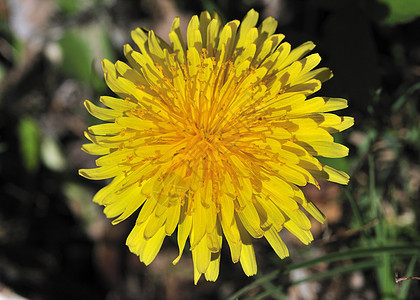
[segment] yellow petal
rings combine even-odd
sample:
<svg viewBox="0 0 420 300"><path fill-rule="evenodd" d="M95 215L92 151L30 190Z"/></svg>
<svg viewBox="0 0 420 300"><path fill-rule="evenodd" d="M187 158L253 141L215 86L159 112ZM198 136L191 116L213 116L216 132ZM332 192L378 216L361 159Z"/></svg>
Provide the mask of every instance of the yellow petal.
<svg viewBox="0 0 420 300"><path fill-rule="evenodd" d="M122 129L124 128L119 125L114 123L107 123L103 124L90 126L88 129L88 132L95 135L108 136L112 136L119 135Z"/></svg>
<svg viewBox="0 0 420 300"><path fill-rule="evenodd" d="M132 102L128 101L124 101L124 100L112 97L106 96L102 96L100 99L101 102L110 108L119 112L124 112L129 111L134 108L137 106Z"/></svg>
<svg viewBox="0 0 420 300"><path fill-rule="evenodd" d="M216 226L215 226L213 231L209 233L207 233L207 244L208 248L212 253L216 253L220 251L222 244L222 231L221 226L219 221L217 221Z"/></svg>
<svg viewBox="0 0 420 300"><path fill-rule="evenodd" d="M196 267L198 272L202 274L206 273L207 270L209 266L211 258L211 253L207 246L207 240L205 239L201 239L201 240L197 245L197 246L192 249L192 257L194 266Z"/></svg>
<svg viewBox="0 0 420 300"><path fill-rule="evenodd" d="M333 74L331 70L327 68L323 67L324 68L318 68L313 70L306 73L302 72L296 81L295 84L303 83L308 82L312 79L316 79L322 83L332 78Z"/></svg>
<svg viewBox="0 0 420 300"><path fill-rule="evenodd" d="M198 52L195 48L190 48L187 53L188 61L188 66L189 76L191 76L192 77L197 75L200 64L201 66L200 56Z"/></svg>
<svg viewBox="0 0 420 300"><path fill-rule="evenodd" d="M211 21L211 17L210 15L207 11L203 11L200 15L200 19L199 17L200 23L199 28L200 30L200 34L202 38L202 47L205 48L207 47L207 29Z"/></svg>
<svg viewBox="0 0 420 300"><path fill-rule="evenodd" d="M306 174L303 173L297 170L297 169L290 165L284 164L280 165L278 165L276 169L280 175L279 175L282 179L282 180L295 184L299 186L303 186L306 185L309 179Z"/></svg>
<svg viewBox="0 0 420 300"><path fill-rule="evenodd" d="M172 26L171 31L169 34L169 38L172 44L173 50L176 55L177 58L180 63L184 63L185 61L186 50L184 41L181 33L180 26L180 22L179 17L176 17L173 22Z"/></svg>
<svg viewBox="0 0 420 300"><path fill-rule="evenodd" d="M148 240L152 238L160 229L165 227L164 223L166 220L166 213L160 214L162 215L157 216L155 212L152 212L149 218L146 226L144 232L144 236L145 240Z"/></svg>
<svg viewBox="0 0 420 300"><path fill-rule="evenodd" d="M155 60L158 59L158 60L163 66L162 62L164 61L165 57L163 50L159 44L159 42L153 30L151 30L149 31L148 42L149 50L151 55L153 55ZM156 57L157 55L157 59Z"/></svg>
<svg viewBox="0 0 420 300"><path fill-rule="evenodd" d="M309 231L311 228L311 223L307 216L300 210L298 209L294 210L290 210L284 209L284 213L288 216L293 223L295 225L299 228L304 231ZM288 221L285 223L285 228L289 229L286 225Z"/></svg>
<svg viewBox="0 0 420 300"><path fill-rule="evenodd" d="M258 38L258 29L253 27L254 28L249 29L248 32L245 33L245 40L243 44L243 48L244 48L243 50L242 47L238 47L235 49L238 53L239 54L243 52L245 50L252 45L256 45L255 46L257 49L257 45L255 44Z"/></svg>
<svg viewBox="0 0 420 300"><path fill-rule="evenodd" d="M155 127L153 123L153 122L145 120L142 119L134 116L129 116L131 117L120 117L116 119L116 123L120 126L129 128L137 130L146 130Z"/></svg>
<svg viewBox="0 0 420 300"><path fill-rule="evenodd" d="M268 149L274 153L277 154L279 159L285 161L286 161L290 164L295 164L299 163L299 157L294 153L290 151L283 149L282 144L276 140L268 139L267 140L267 144L269 147Z"/></svg>
<svg viewBox="0 0 420 300"><path fill-rule="evenodd" d="M309 55L301 60L302 66L303 64L302 71L302 75L305 74L314 68L320 63L321 59L320 55L317 53Z"/></svg>
<svg viewBox="0 0 420 300"><path fill-rule="evenodd" d="M242 242L241 252L240 257L240 262L244 272L247 276L252 276L256 274L257 272L257 266L254 249L252 244L252 240L251 237L245 229L244 227L240 226L239 228L241 236Z"/></svg>
<svg viewBox="0 0 420 300"><path fill-rule="evenodd" d="M354 118L352 117L343 116L345 117L341 117L341 122L340 124L328 127L327 130L328 130L333 133L334 132L340 132L349 128L354 125ZM322 126L324 125L322 124L321 124Z"/></svg>
<svg viewBox="0 0 420 300"><path fill-rule="evenodd" d="M270 229L266 231L264 235L267 240L273 249L279 257L283 259L284 258L290 255L289 254L289 253L286 245L277 232L272 228L270 228Z"/></svg>
<svg viewBox="0 0 420 300"><path fill-rule="evenodd" d="M188 49L196 48L197 52L201 52L202 48L202 39L200 31L200 23L199 19L197 15L194 15L191 19L188 25L187 30L187 41Z"/></svg>
<svg viewBox="0 0 420 300"><path fill-rule="evenodd" d="M111 178L116 176L121 173L122 173L122 169L119 166L115 165L109 165L107 166L102 166L97 168L89 169L80 169L79 172L80 175L88 179L95 180L101 180Z"/></svg>
<svg viewBox="0 0 420 300"><path fill-rule="evenodd" d="M273 223L274 228L278 233L283 227L283 225L286 220L283 214L279 208L273 203L275 200L266 199L266 200L259 201L260 205L264 207L265 211L267 211L271 222Z"/></svg>
<svg viewBox="0 0 420 300"><path fill-rule="evenodd" d="M258 50L260 51L258 51L253 63L255 65L259 65L271 52L273 45L273 41L271 40L265 40L259 49Z"/></svg>
<svg viewBox="0 0 420 300"><path fill-rule="evenodd" d="M299 144L307 150L310 154L332 158L339 158L344 157L348 155L349 150L346 146L336 143L329 141L308 141L307 143L305 142L296 142Z"/></svg>
<svg viewBox="0 0 420 300"><path fill-rule="evenodd" d="M178 225L178 229L177 240L179 248L179 254L178 256L173 262L174 265L177 264L181 257L185 246L186 241L190 233L192 225L192 218L191 216L186 214L187 210L187 205L183 205L181 208L180 216L180 220Z"/></svg>
<svg viewBox="0 0 420 300"><path fill-rule="evenodd" d="M281 68L287 66L292 63L298 60L304 56L315 48L315 44L313 42L309 41L293 49L290 53L287 58L279 68Z"/></svg>
<svg viewBox="0 0 420 300"><path fill-rule="evenodd" d="M216 281L218 277L219 273L220 263L220 259L221 255L220 252L216 252L218 253L211 253L211 258L210 263L207 270L205 274L205 277L207 281Z"/></svg>
<svg viewBox="0 0 420 300"><path fill-rule="evenodd" d="M137 45L139 47L143 54L145 54L147 53L146 46L148 36L147 35L142 29L138 28L134 29L136 30L131 31L131 36L133 40Z"/></svg>
<svg viewBox="0 0 420 300"><path fill-rule="evenodd" d="M165 229L164 227L160 227L160 228L154 236L147 240L143 241L144 247L141 248L140 257L140 261L142 261L146 266L150 264L155 258L161 247L165 236Z"/></svg>
<svg viewBox="0 0 420 300"><path fill-rule="evenodd" d="M263 20L258 29L260 37L261 35L261 40L268 39L276 30L278 22L273 18L271 17L269 17Z"/></svg>
<svg viewBox="0 0 420 300"><path fill-rule="evenodd" d="M306 208L305 206L305 210L313 216L316 220L322 224L325 222L326 218L325 216L312 202L308 201L308 204Z"/></svg>
<svg viewBox="0 0 420 300"><path fill-rule="evenodd" d="M112 221L112 224L115 225L119 223L127 218L133 214L145 201L145 197L141 197L140 192L140 188L136 186L131 188L120 194L113 196L118 199L105 207L104 212L108 218L112 218L118 216L118 218Z"/></svg>
<svg viewBox="0 0 420 300"><path fill-rule="evenodd" d="M113 164L117 164L127 160L129 156L133 155L134 151L131 149L123 149L121 150L117 150L107 155L104 155L96 160L96 165L99 166L103 166Z"/></svg>
<svg viewBox="0 0 420 300"><path fill-rule="evenodd" d="M282 209L294 210L298 209L298 205L292 198L294 195L293 189L285 181L280 178L274 176L269 178L271 179L264 182L263 187L263 192L269 194L271 199L274 203L278 203L278 206Z"/></svg>
<svg viewBox="0 0 420 300"><path fill-rule="evenodd" d="M135 225L133 229L131 231L126 240L126 244L129 248L130 251L135 254L138 255L140 254L140 248L144 242L143 231L144 233L144 227L145 227L147 223L144 223L139 225Z"/></svg>
<svg viewBox="0 0 420 300"><path fill-rule="evenodd" d="M252 44L245 48L237 58L235 61L236 73L236 77L241 77L244 72L247 71L252 61L256 51L256 44Z"/></svg>
<svg viewBox="0 0 420 300"><path fill-rule="evenodd" d="M136 221L136 225L139 225L147 222L151 217L155 210L157 204L155 200L150 198L148 200L147 198L138 216ZM147 225L146 223L145 227Z"/></svg>
<svg viewBox="0 0 420 300"><path fill-rule="evenodd" d="M226 224L226 222L222 219L220 219L221 223L222 229L230 248L232 261L235 263L239 261L240 257L241 249L242 246L240 234L235 219L233 219L232 224ZM219 218L220 218L220 214L219 213Z"/></svg>
<svg viewBox="0 0 420 300"><path fill-rule="evenodd" d="M294 221L290 220L285 223L285 228L291 232L294 235L303 243L306 245L308 245L313 239L313 237L310 231L308 230L304 230L295 223Z"/></svg>
<svg viewBox="0 0 420 300"><path fill-rule="evenodd" d="M325 100L321 97L314 97L316 98L309 99L303 102L299 105L294 107L293 108L287 115L288 119L292 119L297 117L306 116L311 113L317 111L325 105Z"/></svg>
<svg viewBox="0 0 420 300"><path fill-rule="evenodd" d="M196 264L193 263L194 275L194 283L196 286L198 282L202 274L202 273L199 272Z"/></svg>
<svg viewBox="0 0 420 300"><path fill-rule="evenodd" d="M264 232L261 228L261 224L259 216L257 212L253 203L252 202L248 202L244 208L240 211L235 214L240 218L235 219L237 223L241 223L253 238L259 238L263 236Z"/></svg>
<svg viewBox="0 0 420 300"><path fill-rule="evenodd" d="M180 216L180 205L174 205L168 208L167 219L165 225L165 229L166 235L170 236L175 230L178 224Z"/></svg>
<svg viewBox="0 0 420 300"><path fill-rule="evenodd" d="M286 58L288 57L291 50L291 46L289 43L285 42L281 44L280 45L276 50L277 53L279 53L275 61L271 66L269 74L275 73L282 69L286 64L285 63Z"/></svg>
<svg viewBox="0 0 420 300"><path fill-rule="evenodd" d="M219 41L219 39L218 39L220 31L222 27L222 23L220 19L221 18L213 18L210 23L207 29L207 50L209 54L213 56L215 54L215 50L217 49Z"/></svg>
<svg viewBox="0 0 420 300"><path fill-rule="evenodd" d="M346 99L339 98L335 98L323 97L325 103L324 106L319 109L318 112L327 112L334 111L346 108L348 107Z"/></svg>
<svg viewBox="0 0 420 300"><path fill-rule="evenodd" d="M103 60L102 63L105 74L105 79L109 87L117 94L122 98L141 99L143 94L139 90L134 83L128 80L123 77L117 77L115 67L112 63L107 60Z"/></svg>
<svg viewBox="0 0 420 300"><path fill-rule="evenodd" d="M311 79L305 82L296 84L297 79L295 76L290 82L290 87L286 88L284 92L291 93L301 93L306 96L308 96L320 90L321 86L321 81L317 79Z"/></svg>
<svg viewBox="0 0 420 300"><path fill-rule="evenodd" d="M349 175L342 171L338 170L326 165L324 165L322 171L310 171L317 177L325 179L329 181L334 182L341 184L348 184L349 180Z"/></svg>
<svg viewBox="0 0 420 300"><path fill-rule="evenodd" d="M234 45L236 32L239 25L239 21L235 20L231 21L224 26L220 34L219 42L217 50L216 60L218 64L219 65L220 65L226 62L229 58Z"/></svg>
<svg viewBox="0 0 420 300"><path fill-rule="evenodd" d="M125 63L121 61L117 61L115 64L115 67L118 74L118 77L123 77L134 84L136 87L142 85L147 84L147 82L143 76Z"/></svg>
<svg viewBox="0 0 420 300"><path fill-rule="evenodd" d="M263 231L265 231L272 226L272 221L269 215L271 215L271 212L266 210L266 206L265 208L260 202L262 201L254 200L254 206L258 214L260 221L260 226Z"/></svg>
<svg viewBox="0 0 420 300"><path fill-rule="evenodd" d="M98 107L88 100L85 100L84 104L89 113L98 119L111 122L115 120L115 118L121 116L120 112L115 110Z"/></svg>
<svg viewBox="0 0 420 300"><path fill-rule="evenodd" d="M248 33L257 23L259 15L254 9L251 9L246 15L242 21L241 21L239 29L239 36L238 41L236 47L239 48L243 47Z"/></svg>
<svg viewBox="0 0 420 300"><path fill-rule="evenodd" d="M85 152L92 155L105 155L110 153L110 149L106 147L103 147L99 145L92 143L88 143L90 144L83 144L82 149Z"/></svg>
<svg viewBox="0 0 420 300"><path fill-rule="evenodd" d="M201 200L201 195L202 191L199 189L196 193L195 197L194 198L194 208L192 214L192 218L193 222L192 227L192 232L195 232L192 236L191 244L191 248L194 249L198 243L202 240L206 232L207 225L206 214L206 208L202 205Z"/></svg>
<svg viewBox="0 0 420 300"><path fill-rule="evenodd" d="M115 186L125 177L122 175L115 177L109 184L98 191L95 195L92 201L101 205L105 205L109 204L117 199L117 197L113 197L111 198L115 198L110 200L107 198L115 192Z"/></svg>

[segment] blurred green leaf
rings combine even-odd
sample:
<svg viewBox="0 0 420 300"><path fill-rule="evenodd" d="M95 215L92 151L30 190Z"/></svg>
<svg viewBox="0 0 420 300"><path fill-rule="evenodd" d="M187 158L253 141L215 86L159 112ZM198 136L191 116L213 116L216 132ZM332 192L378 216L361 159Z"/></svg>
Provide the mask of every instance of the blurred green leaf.
<svg viewBox="0 0 420 300"><path fill-rule="evenodd" d="M297 285L303 283L303 282L320 280L334 277L335 276L345 273L347 273L365 269L377 267L379 265L379 261L371 260L367 260L360 262L356 263L352 263L348 265L327 270L324 272L320 272L308 277L292 282L291 285Z"/></svg>
<svg viewBox="0 0 420 300"><path fill-rule="evenodd" d="M50 137L47 137L42 140L41 147L41 155L43 163L49 168L54 171L63 171L66 167L66 160L58 143L56 140Z"/></svg>
<svg viewBox="0 0 420 300"><path fill-rule="evenodd" d="M25 116L20 119L18 126L18 136L23 163L24 167L31 173L35 172L39 168L40 148L40 132L38 124L35 119Z"/></svg>
<svg viewBox="0 0 420 300"><path fill-rule="evenodd" d="M85 186L85 185L72 182L68 182L64 184L63 191L66 197L67 203L74 214L80 220L83 227L86 233L93 237L97 231L98 227L102 226L101 220L103 220L103 215L100 208L92 201L93 193L90 189Z"/></svg>
<svg viewBox="0 0 420 300"><path fill-rule="evenodd" d="M105 58L111 61L116 61L116 56L114 48L113 48L110 40L109 33L105 30L103 26L98 25L91 28L88 33L88 38L89 44L96 58L94 62L96 66L94 75L91 79L94 86L97 91L104 92L108 89L103 79L102 75L98 76L98 74L102 74L102 67L97 67L100 65L100 61Z"/></svg>
<svg viewBox="0 0 420 300"><path fill-rule="evenodd" d="M208 0L201 0L202 5L204 10L209 11L211 13L213 11L217 11L219 13L221 11L218 7L217 4L214 3L214 1Z"/></svg>
<svg viewBox="0 0 420 300"><path fill-rule="evenodd" d="M80 0L56 0L56 2L58 5L61 11L68 14L74 14L80 11L81 7L80 2Z"/></svg>
<svg viewBox="0 0 420 300"><path fill-rule="evenodd" d="M363 226L364 222L361 211L360 210L359 205L355 199L353 195L350 191L348 187L347 186L344 190L344 192L348 199L351 207L354 218L354 220L356 227L360 227Z"/></svg>
<svg viewBox="0 0 420 300"><path fill-rule="evenodd" d="M381 255L402 256L418 256L418 250L420 246L418 243L408 244L390 245L378 247L356 248L349 250L337 252L298 263L292 264L281 270L277 270L263 276L256 280L252 283L245 286L230 296L228 299L232 300L237 299L242 295L254 288L274 279L281 275L288 274L294 270L305 268L309 268L321 263L330 263L340 261L345 261L365 258L366 260L359 262L353 262L352 264L332 269L325 272L319 273L298 281L291 282L292 285L296 285L306 281L311 281L329 278L333 277L339 274L370 268L374 268L380 266L382 261L377 257ZM280 290L276 290L268 291L268 294L280 292Z"/></svg>
<svg viewBox="0 0 420 300"><path fill-rule="evenodd" d="M116 55L113 47L112 46L109 34L104 28L103 26L99 26L95 28L98 32L97 36L99 39L99 45L100 45L99 49L101 53L100 53L103 57L112 61L116 60ZM95 45L90 45L93 46L97 46Z"/></svg>
<svg viewBox="0 0 420 300"><path fill-rule="evenodd" d="M0 66L0 83L3 79L5 74L5 70L3 65L1 63Z"/></svg>
<svg viewBox="0 0 420 300"><path fill-rule="evenodd" d="M355 248L350 250L331 253L327 255L305 261L300 263L296 263L286 267L284 273L287 273L293 270L310 267L320 263L325 263L338 261L343 260L348 260L362 258L367 258L372 257L380 254L387 253L391 255L418 255L419 243L414 243L410 244L390 245L378 247L359 248Z"/></svg>
<svg viewBox="0 0 420 300"><path fill-rule="evenodd" d="M410 280L406 280L402 282L402 286L399 296L398 294L398 299L404 300L402 299L407 299L408 294L410 286L410 284L414 281ZM406 274L403 275L408 277L413 276L413 275L415 268L416 263L418 258L417 256L413 256L411 259L407 268Z"/></svg>
<svg viewBox="0 0 420 300"><path fill-rule="evenodd" d="M89 46L82 36L81 33L73 29L66 32L63 37L60 41L60 45L62 49L63 57L63 69L71 75L75 77L81 81L87 82L90 80L92 71L91 66L93 59Z"/></svg>
<svg viewBox="0 0 420 300"><path fill-rule="evenodd" d="M322 163L330 166L336 169L346 172L348 172L348 171L350 167L349 160L346 158L333 158L317 157L318 160Z"/></svg>
<svg viewBox="0 0 420 300"><path fill-rule="evenodd" d="M60 42L63 56L63 68L67 73L81 81L93 84L97 91L102 91L105 87L102 76L98 77L102 72L100 61L105 58L114 61L116 56L110 40L109 35L104 26L98 23L95 23L79 29L72 29L66 32Z"/></svg>
<svg viewBox="0 0 420 300"><path fill-rule="evenodd" d="M382 21L386 24L390 24L403 23L411 21L416 18L420 16L420 1L416 0L378 0L381 2L388 5L389 13L387 17Z"/></svg>
<svg viewBox="0 0 420 300"><path fill-rule="evenodd" d="M394 113L401 109L407 102L413 99L412 95L419 90L420 90L420 83L416 83L409 87L410 88L405 89L404 93L393 103L392 108L392 112L394 112Z"/></svg>
<svg viewBox="0 0 420 300"><path fill-rule="evenodd" d="M4 153L5 152L7 148L7 144L5 143L0 143L0 154Z"/></svg>
<svg viewBox="0 0 420 300"><path fill-rule="evenodd" d="M24 42L17 38L18 37L13 37L12 44L13 54L13 58L16 63L22 62L25 56L25 49Z"/></svg>

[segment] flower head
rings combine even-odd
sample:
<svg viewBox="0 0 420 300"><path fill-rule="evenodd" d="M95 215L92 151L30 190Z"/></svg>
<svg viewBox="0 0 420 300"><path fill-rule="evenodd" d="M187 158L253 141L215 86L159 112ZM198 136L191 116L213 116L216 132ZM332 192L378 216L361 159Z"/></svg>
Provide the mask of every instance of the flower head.
<svg viewBox="0 0 420 300"><path fill-rule="evenodd" d="M313 240L310 230L311 224L303 209L321 223L325 217L304 195L300 188L309 183L319 187L316 177L343 184L348 182L348 175L319 162L315 156L344 157L349 153L345 146L335 143L331 134L349 128L353 123L352 117L340 117L329 112L347 107L347 101L339 98L308 97L321 88L321 84L333 76L328 68L314 68L321 62L318 54L307 55L315 46L310 41L292 50L289 43L283 41L284 35L275 33L277 22L272 18L267 18L257 27L258 13L252 9L241 22L235 20L223 25L219 16L205 12L193 17L188 25L186 45L180 32L179 19L174 20L169 37L171 45L156 36L152 30L135 29L131 35L140 51L133 50L131 46L125 44L124 53L129 63L102 61L107 85L121 98L101 97L101 102L109 108L101 108L86 100L86 108L91 114L107 123L90 127L85 136L92 142L83 146L83 150L90 154L102 156L96 160L97 168L80 170L81 176L97 180L113 178L112 182L100 190L94 197L94 201L105 206L104 213L116 224L130 216L141 207L136 223L125 244L147 265L151 263L159 251L165 237L177 232L179 255L173 263L178 263L188 238L193 261L195 284L203 273L207 280L214 281L218 276L223 235L229 246L233 262L240 262L246 275L256 275L257 268L252 238L265 238L280 258L288 257L288 250L278 233L285 228L307 245Z"/></svg>

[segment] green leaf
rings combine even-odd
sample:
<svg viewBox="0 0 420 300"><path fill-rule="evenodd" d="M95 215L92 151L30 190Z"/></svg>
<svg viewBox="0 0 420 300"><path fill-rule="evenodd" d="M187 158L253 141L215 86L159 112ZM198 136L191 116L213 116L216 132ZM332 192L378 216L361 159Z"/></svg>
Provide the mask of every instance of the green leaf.
<svg viewBox="0 0 420 300"><path fill-rule="evenodd" d="M256 287L260 286L267 282L273 280L279 276L288 274L294 270L305 268L309 268L321 263L330 263L340 261L347 261L355 259L366 259L366 260L330 270L310 276L299 281L291 282L292 285L296 285L308 281L318 280L332 277L339 274L361 270L368 268L375 268L383 262L378 257L378 255L382 255L399 256L397 257L418 255L419 243L412 243L410 244L398 244L378 247L354 248L350 250L332 253L330 254L290 265L281 270L276 270L259 278L250 284L245 286L230 296L228 299L232 300L237 299L242 295ZM266 291L270 295L281 292L283 289L274 289ZM261 295L257 295L256 299L266 295L265 293Z"/></svg>
<svg viewBox="0 0 420 300"><path fill-rule="evenodd" d="M2 81L6 73L4 66L1 64L0 65L0 82Z"/></svg>
<svg viewBox="0 0 420 300"><path fill-rule="evenodd" d="M400 294L398 295L398 299L404 300L402 299L407 299L410 286L411 283L413 283L413 280L406 280L402 282L402 286ZM408 277L413 276L413 275L415 268L416 263L418 258L417 256L413 256L411 259L407 268L406 274L403 275Z"/></svg>
<svg viewBox="0 0 420 300"><path fill-rule="evenodd" d="M380 254L387 253L391 255L417 255L420 247L420 243L414 243L410 244L393 245L377 247L358 248L354 248L350 250L332 253L327 255L316 258L298 263L296 263L286 267L284 273L287 273L297 269L311 267L320 263L326 263L344 260L348 260L360 258L367 258L372 257Z"/></svg>
<svg viewBox="0 0 420 300"><path fill-rule="evenodd" d="M104 26L99 23L94 23L84 27L67 31L60 41L63 57L63 69L70 75L83 82L93 84L97 91L102 91L105 87L104 81L102 77L101 60L106 58L114 62L116 55L111 43L109 35Z"/></svg>
<svg viewBox="0 0 420 300"><path fill-rule="evenodd" d="M33 173L37 170L39 166L40 150L40 132L39 127L35 119L26 116L21 118L18 125L18 135L23 164L28 172Z"/></svg>
<svg viewBox="0 0 420 300"><path fill-rule="evenodd" d="M62 49L63 57L63 69L68 73L81 81L88 82L90 81L92 69L91 67L93 59L89 46L83 38L80 33L75 30L70 30L65 33L63 37L60 41L60 45Z"/></svg>
<svg viewBox="0 0 420 300"><path fill-rule="evenodd" d="M56 0L57 3L61 11L67 14L74 14L78 13L81 9L80 0Z"/></svg>
<svg viewBox="0 0 420 300"><path fill-rule="evenodd" d="M99 25L91 27L87 33L87 40L89 41L89 45L96 58L95 59L95 71L91 79L92 84L94 85L96 91L101 92L107 92L107 87L102 76L102 67L100 61L105 58L111 61L116 61L116 55L110 39L109 34L104 28L106 27Z"/></svg>
<svg viewBox="0 0 420 300"><path fill-rule="evenodd" d="M363 262L354 263L341 267L339 267L328 270L324 272L320 272L302 279L292 282L291 285L297 285L305 282L312 281L321 280L333 277L341 274L362 270L377 267L379 263L378 261L372 260L361 261Z"/></svg>
<svg viewBox="0 0 420 300"><path fill-rule="evenodd" d="M389 13L387 17L382 21L386 24L390 24L390 25L398 23L404 23L409 22L416 18L420 16L420 1L416 0L378 0L381 2L388 5Z"/></svg>

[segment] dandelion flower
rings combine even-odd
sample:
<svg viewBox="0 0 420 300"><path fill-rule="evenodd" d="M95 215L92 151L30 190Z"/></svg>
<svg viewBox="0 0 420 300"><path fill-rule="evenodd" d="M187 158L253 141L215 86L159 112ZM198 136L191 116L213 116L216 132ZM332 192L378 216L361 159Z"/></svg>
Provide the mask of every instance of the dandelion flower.
<svg viewBox="0 0 420 300"><path fill-rule="evenodd" d="M328 68L316 68L322 58L317 54L306 55L316 46L310 41L292 50L290 43L282 42L284 35L276 33L277 21L271 17L266 19L257 27L258 13L251 9L241 22L234 20L223 26L220 16L204 12L189 21L186 44L181 34L179 17L174 20L169 36L170 45L160 38L151 30L137 29L131 32L139 52L128 45L124 45L124 53L129 64L119 61L114 64L107 60L102 62L107 84L120 98L100 97L106 109L85 100L86 109L95 117L108 123L90 126L85 134L90 143L84 145L83 150L89 154L102 156L96 160L97 168L79 170L80 175L93 180L114 179L94 196L94 201L105 206L104 212L116 225L141 208L134 227L126 241L127 247L147 265L153 261L160 249L165 237L173 234L176 229L179 254L172 263L179 261L188 239L194 267L194 283L204 274L208 281L214 281L218 278L223 235L229 246L232 262L239 262L248 277L257 273L257 267L252 238L265 238L280 258L288 256L288 249L278 233L285 228L305 244L312 242L311 224L303 209L321 223L326 219L310 200L306 199L300 188L308 184L318 186L317 177L346 185L349 179L347 174L319 162L317 156L335 158L348 156L348 148L335 142L331 134L349 128L353 123L352 117L340 117L330 112L348 107L346 99L309 96L321 89L321 84L333 76Z"/></svg>

